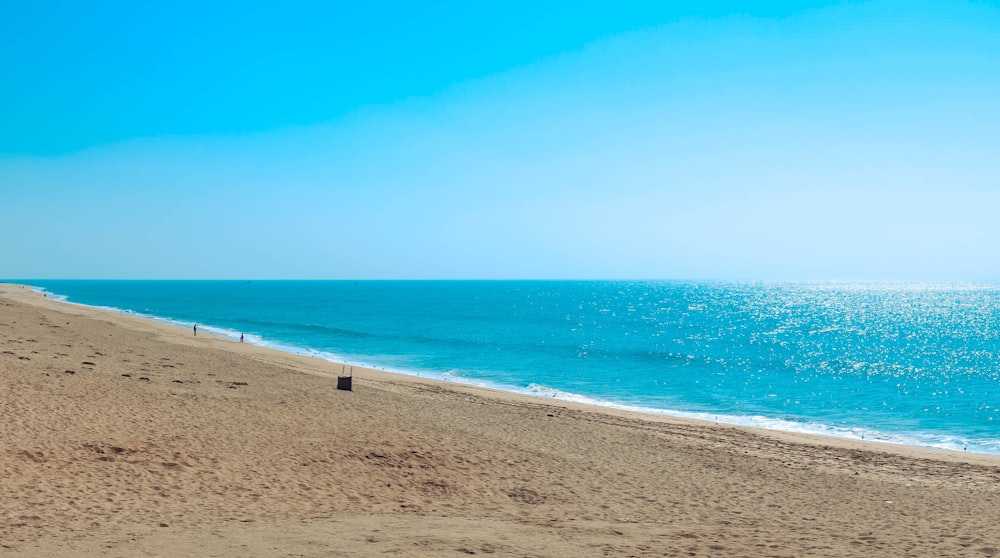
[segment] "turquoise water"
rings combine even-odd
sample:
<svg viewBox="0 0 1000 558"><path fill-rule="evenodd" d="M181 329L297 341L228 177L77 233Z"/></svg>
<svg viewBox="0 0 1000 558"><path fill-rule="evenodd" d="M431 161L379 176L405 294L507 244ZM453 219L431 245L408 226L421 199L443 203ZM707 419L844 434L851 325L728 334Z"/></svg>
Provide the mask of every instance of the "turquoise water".
<svg viewBox="0 0 1000 558"><path fill-rule="evenodd" d="M242 331L250 342L356 364L558 398L770 428L1000 454L1000 284L711 283L701 282L459 281L30 281L26 282L77 303L116 309L237 338Z"/></svg>

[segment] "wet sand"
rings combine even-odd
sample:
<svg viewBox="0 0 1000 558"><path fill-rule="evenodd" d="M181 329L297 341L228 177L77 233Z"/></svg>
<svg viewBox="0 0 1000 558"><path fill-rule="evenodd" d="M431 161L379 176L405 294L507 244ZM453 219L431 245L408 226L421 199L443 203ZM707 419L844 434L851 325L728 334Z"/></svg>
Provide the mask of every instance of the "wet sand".
<svg viewBox="0 0 1000 558"><path fill-rule="evenodd" d="M18 286L0 284L0 556L384 556L991 556L1000 554L1000 458L755 430L695 421L640 415L356 368L351 392L335 390L341 366L133 318L49 300Z"/></svg>

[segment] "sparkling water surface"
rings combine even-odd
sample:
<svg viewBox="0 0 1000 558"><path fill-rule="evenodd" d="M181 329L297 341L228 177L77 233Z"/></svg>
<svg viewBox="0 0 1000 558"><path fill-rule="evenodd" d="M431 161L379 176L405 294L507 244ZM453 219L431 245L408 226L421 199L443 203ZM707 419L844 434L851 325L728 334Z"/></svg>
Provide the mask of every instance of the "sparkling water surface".
<svg viewBox="0 0 1000 558"><path fill-rule="evenodd" d="M1000 339L1000 284L781 283L518 281L30 281L26 282L73 302L125 311L233 337L245 332L249 341L329 359L551 397L770 428L1000 454Z"/></svg>

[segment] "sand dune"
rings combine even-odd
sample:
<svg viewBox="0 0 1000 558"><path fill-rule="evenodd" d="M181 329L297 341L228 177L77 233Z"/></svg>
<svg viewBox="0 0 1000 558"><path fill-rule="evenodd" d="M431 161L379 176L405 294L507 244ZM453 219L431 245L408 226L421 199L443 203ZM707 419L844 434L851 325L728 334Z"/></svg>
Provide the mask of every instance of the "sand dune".
<svg viewBox="0 0 1000 558"><path fill-rule="evenodd" d="M132 318L49 300L18 286L3 285L0 294L0 555L37 556L591 556L990 556L1000 554L1000 458L784 434L611 411L366 370L356 370L353 393L334 389L340 366Z"/></svg>

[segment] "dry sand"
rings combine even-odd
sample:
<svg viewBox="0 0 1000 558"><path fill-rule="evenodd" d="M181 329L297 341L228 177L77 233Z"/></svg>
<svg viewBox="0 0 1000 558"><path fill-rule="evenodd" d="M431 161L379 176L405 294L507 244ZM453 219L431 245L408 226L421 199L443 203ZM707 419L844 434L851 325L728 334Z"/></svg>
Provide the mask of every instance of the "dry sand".
<svg viewBox="0 0 1000 558"><path fill-rule="evenodd" d="M1000 458L794 435L623 413L366 370L355 371L353 393L334 389L340 365L247 345L142 320L48 300L26 289L6 284L0 294L0 556L555 556L992 556L1000 550Z"/></svg>

